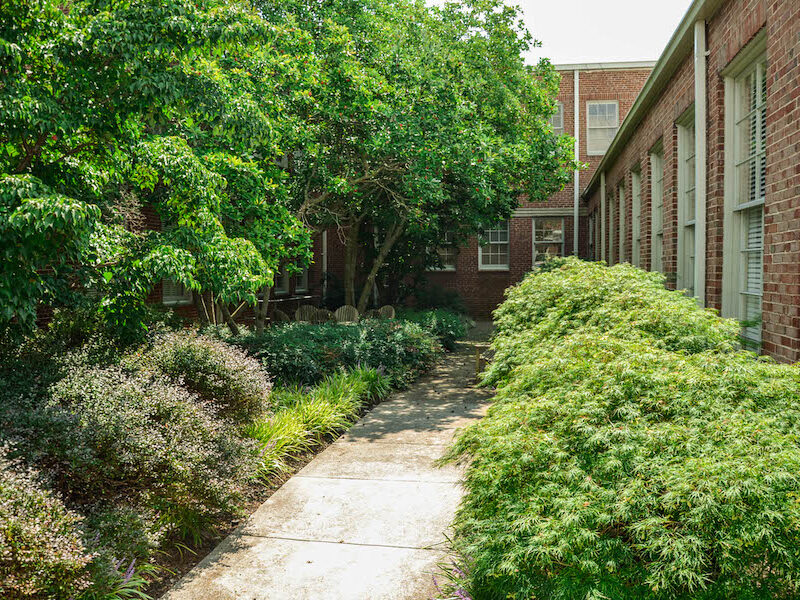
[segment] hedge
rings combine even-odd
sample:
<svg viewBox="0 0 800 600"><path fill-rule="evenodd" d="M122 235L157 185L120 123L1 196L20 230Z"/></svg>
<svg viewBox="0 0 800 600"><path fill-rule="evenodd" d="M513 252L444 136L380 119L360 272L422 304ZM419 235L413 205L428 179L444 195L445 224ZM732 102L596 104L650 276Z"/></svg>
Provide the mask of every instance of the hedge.
<svg viewBox="0 0 800 600"><path fill-rule="evenodd" d="M663 290L661 279L628 266L609 267L569 260L555 271L532 274L510 293L498 313L497 358L488 375L498 393L486 419L462 432L449 454L449 459L470 458L465 497L456 521L456 547L464 562L462 586L476 599L525 598L790 598L797 597L800 549L800 368L776 363L737 348L738 325L701 308L680 293Z"/></svg>

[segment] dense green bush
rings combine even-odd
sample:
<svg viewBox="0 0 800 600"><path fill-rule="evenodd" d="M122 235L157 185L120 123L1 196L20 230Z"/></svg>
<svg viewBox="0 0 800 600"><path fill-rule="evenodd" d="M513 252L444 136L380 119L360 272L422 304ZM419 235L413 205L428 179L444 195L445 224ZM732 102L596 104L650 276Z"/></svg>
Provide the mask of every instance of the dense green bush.
<svg viewBox="0 0 800 600"><path fill-rule="evenodd" d="M241 346L261 361L263 369L283 385L299 384L312 385L341 369L350 370L358 366L381 369L387 374L395 385L406 383L418 373L432 365L441 349L440 344L434 335L420 325L400 320L365 320L358 324L344 324L332 323L322 324L292 323L267 328L262 335L251 334L230 341Z"/></svg>
<svg viewBox="0 0 800 600"><path fill-rule="evenodd" d="M710 310L699 310L695 300L681 293L665 289L663 275L643 271L629 265L617 265L610 268L598 263L586 263L574 258L566 258L555 269L534 272L508 291L506 300L495 312L495 358L486 375L489 383L502 380L514 366L528 362L527 350L548 343L578 330L591 330L599 335L605 333L625 339L640 340L656 347L677 351L700 352L705 350L732 351L738 345L739 325L734 321L722 319Z"/></svg>
<svg viewBox="0 0 800 600"><path fill-rule="evenodd" d="M0 453L0 597L9 600L33 600L42 599L65 600L74 597L89 585L87 566L91 558L80 539L80 517L66 509L60 501L35 482L31 475L14 471L4 457Z"/></svg>
<svg viewBox="0 0 800 600"><path fill-rule="evenodd" d="M419 311L407 309L400 309L397 315L398 319L405 321L416 323L433 333L447 350L452 351L456 349L456 341L464 337L467 333L470 322L468 318L462 315L446 309L438 309L423 311Z"/></svg>
<svg viewBox="0 0 800 600"><path fill-rule="evenodd" d="M257 361L250 357L242 350L220 340L186 331L174 332L158 332L148 343L126 358L124 364L130 368L149 370L161 373L174 382L181 383L205 401L217 408L219 413L242 423L246 423L263 413L268 405L270 383Z"/></svg>
<svg viewBox="0 0 800 600"><path fill-rule="evenodd" d="M462 433L448 456L470 458L465 498L456 520L456 546L467 564L463 584L476 600L547 598L671 599L794 598L800 594L800 443L800 368L775 363L735 349L736 326L684 302L677 292L661 292L658 278L636 273L631 267L610 268L571 261L561 271L531 275L498 311L502 348L492 378L499 391L486 419ZM554 313L562 315L565 323L555 323ZM655 304L650 310L639 294Z"/></svg>
<svg viewBox="0 0 800 600"><path fill-rule="evenodd" d="M322 443L324 438L351 425L358 417L362 409L384 398L390 391L390 381L375 369L358 368L349 373L340 373L326 377L319 385L311 389L289 388L276 391L276 413L257 421L248 428L246 433L259 442L262 449L260 470L263 477L268 478L276 474L284 474L290 470L290 460Z"/></svg>

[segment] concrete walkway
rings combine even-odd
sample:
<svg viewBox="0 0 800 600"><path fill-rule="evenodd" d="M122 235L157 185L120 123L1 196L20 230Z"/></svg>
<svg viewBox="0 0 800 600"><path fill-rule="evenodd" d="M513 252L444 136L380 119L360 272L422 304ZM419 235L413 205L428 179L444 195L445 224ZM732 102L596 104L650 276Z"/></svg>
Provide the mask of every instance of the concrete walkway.
<svg viewBox="0 0 800 600"><path fill-rule="evenodd" d="M164 596L164 600L425 600L436 595L432 575L445 556L443 551L446 532L463 493L458 483L461 473L457 467L436 468L433 463L441 456L457 429L484 415L489 393L472 388L475 367L473 346L464 343L458 352L446 356L432 373L375 408L270 497L249 519Z"/></svg>

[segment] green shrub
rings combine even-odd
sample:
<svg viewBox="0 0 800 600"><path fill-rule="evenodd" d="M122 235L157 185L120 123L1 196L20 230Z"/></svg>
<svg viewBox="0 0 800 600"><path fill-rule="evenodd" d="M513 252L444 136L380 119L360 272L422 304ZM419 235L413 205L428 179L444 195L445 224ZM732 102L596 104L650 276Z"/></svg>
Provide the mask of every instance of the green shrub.
<svg viewBox="0 0 800 600"><path fill-rule="evenodd" d="M290 460L320 444L327 437L351 425L358 417L362 408L380 400L390 392L390 381L375 369L356 368L352 373L341 373L326 377L317 387L310 389L292 388L275 390L276 413L269 417L258 420L247 429L247 434L259 442L261 449L261 475L267 479L276 474L286 474L290 469Z"/></svg>
<svg viewBox="0 0 800 600"><path fill-rule="evenodd" d="M384 370L395 385L401 385L432 365L441 349L439 342L433 334L417 324L398 320L368 320L354 325L331 323L318 325L303 323L293 323L267 328L262 335L251 334L230 341L241 346L260 361L264 369L283 385L314 385L325 377L342 369L351 370L359 366Z"/></svg>
<svg viewBox="0 0 800 600"><path fill-rule="evenodd" d="M594 331L599 335L606 333L625 339L641 340L660 348L677 351L696 352L711 350L726 352L734 350L738 344L739 327L736 322L720 318L713 310L699 310L696 301L680 292L664 289L662 274L649 273L628 265L617 265L610 268L598 263L587 263L574 258L567 258L555 263L556 269L532 272L521 283L507 290L507 300L495 311L495 357L486 375L486 383L493 383L505 377L514 366L528 362L527 349L555 341L568 334L581 329Z"/></svg>
<svg viewBox="0 0 800 600"><path fill-rule="evenodd" d="M416 323L434 334L439 340L443 347L450 351L456 350L456 341L466 336L470 322L465 316L445 309L440 309L421 311L402 309L398 311L398 319L405 321Z"/></svg>
<svg viewBox="0 0 800 600"><path fill-rule="evenodd" d="M84 548L80 535L80 517L66 509L60 501L36 483L32 475L15 472L5 458L0 455L0 597L9 600L67 599L74 597L89 585L87 566L91 558Z"/></svg>
<svg viewBox="0 0 800 600"><path fill-rule="evenodd" d="M681 300L678 294L654 290L660 279L638 274L630 267L587 266L572 260L562 269L530 276L498 311L502 365L493 372L498 391L487 417L461 434L447 458L470 458L465 484L467 492L456 520L456 546L466 565L463 586L478 600L545 598L673 599L794 598L800 594L800 419L800 369L735 350L736 326Z"/></svg>
<svg viewBox="0 0 800 600"><path fill-rule="evenodd" d="M244 351L221 340L187 331L161 332L155 335L151 341L126 358L124 364L129 367L160 372L174 382L182 384L206 402L218 408L219 413L240 423L246 423L260 415L267 409L271 384L257 361L247 355Z"/></svg>

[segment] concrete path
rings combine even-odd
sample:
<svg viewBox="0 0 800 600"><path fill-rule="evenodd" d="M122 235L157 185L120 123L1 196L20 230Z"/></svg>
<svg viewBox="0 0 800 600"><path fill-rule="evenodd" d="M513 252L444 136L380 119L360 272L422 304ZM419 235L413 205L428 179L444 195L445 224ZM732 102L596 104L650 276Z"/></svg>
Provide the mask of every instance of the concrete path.
<svg viewBox="0 0 800 600"><path fill-rule="evenodd" d="M457 430L484 415L489 393L472 388L475 365L471 344L463 344L458 352L446 356L432 373L375 408L270 497L249 519L164 596L162 600L427 600L435 595L432 575L444 557L444 540L462 493L458 482L462 472L456 467L437 468L433 463L441 455Z"/></svg>

